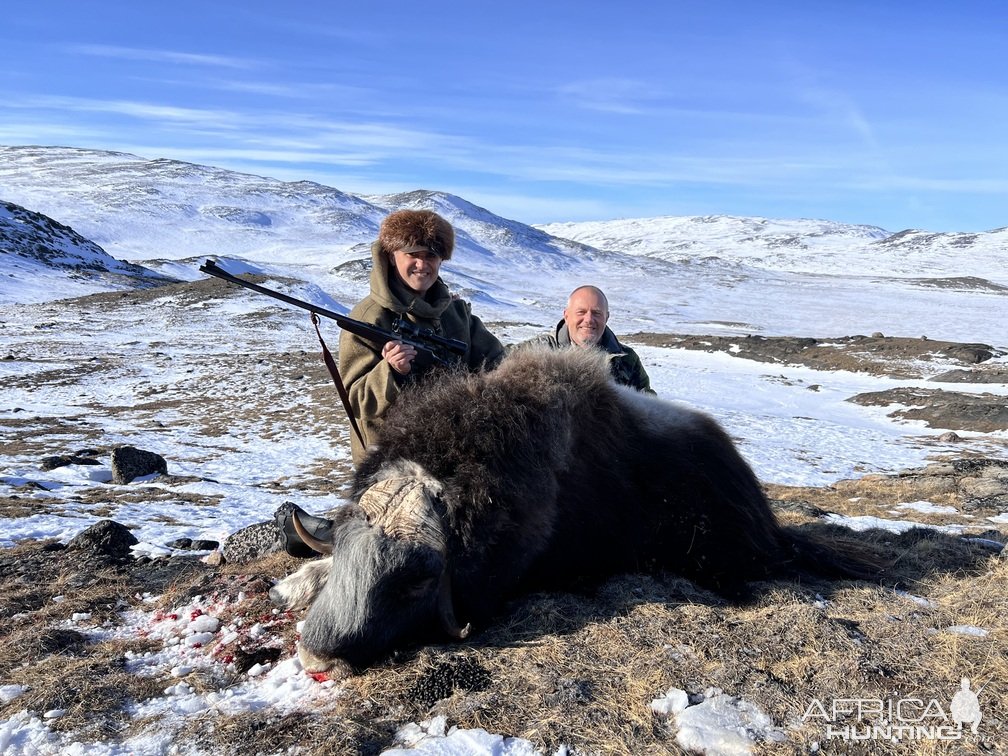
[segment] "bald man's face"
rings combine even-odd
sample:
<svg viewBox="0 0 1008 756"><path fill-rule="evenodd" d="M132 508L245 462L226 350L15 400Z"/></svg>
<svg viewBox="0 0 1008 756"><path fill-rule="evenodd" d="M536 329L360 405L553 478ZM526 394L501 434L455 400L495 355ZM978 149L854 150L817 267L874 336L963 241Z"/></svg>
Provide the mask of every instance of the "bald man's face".
<svg viewBox="0 0 1008 756"><path fill-rule="evenodd" d="M609 314L605 300L596 292L589 289L583 289L575 292L571 297L563 313L563 317L567 327L572 342L578 346L583 347L596 345L602 337Z"/></svg>

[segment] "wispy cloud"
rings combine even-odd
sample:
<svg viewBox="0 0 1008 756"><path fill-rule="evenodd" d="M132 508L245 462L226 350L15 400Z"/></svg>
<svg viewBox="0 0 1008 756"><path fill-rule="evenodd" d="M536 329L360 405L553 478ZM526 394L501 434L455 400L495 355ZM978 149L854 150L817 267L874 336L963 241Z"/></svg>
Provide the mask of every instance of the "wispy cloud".
<svg viewBox="0 0 1008 756"><path fill-rule="evenodd" d="M811 110L813 116L832 127L839 126L846 128L848 132L854 134L870 149L879 151L880 147L874 127L855 97L843 88L828 82L829 76L810 65L787 54L780 61L786 83L785 90L791 98Z"/></svg>
<svg viewBox="0 0 1008 756"><path fill-rule="evenodd" d="M662 98L662 93L658 91L650 84L636 79L607 77L567 83L556 90L562 98L580 108L590 110L621 114L640 114L652 107Z"/></svg>
<svg viewBox="0 0 1008 756"><path fill-rule="evenodd" d="M845 125L852 133L859 135L864 144L877 151L880 146L874 128L862 109L850 95L820 86L804 86L797 92L800 100L813 107L832 123Z"/></svg>
<svg viewBox="0 0 1008 756"><path fill-rule="evenodd" d="M33 96L16 101L8 102L9 107L31 110L57 110L63 112L89 113L127 116L153 122L169 122L195 124L213 128L228 129L233 128L235 113L221 109L190 108L127 100L112 100L58 96Z"/></svg>
<svg viewBox="0 0 1008 756"><path fill-rule="evenodd" d="M851 188L876 192L894 190L920 192L932 192L938 194L1000 195L1008 195L1008 178L965 177L961 178L935 178L922 176L896 175L886 175L873 180L852 182L848 184Z"/></svg>
<svg viewBox="0 0 1008 756"><path fill-rule="evenodd" d="M664 187L699 184L752 186L770 183L781 185L800 178L819 182L848 168L841 156L786 159L784 155L746 156L713 145L702 151L675 153L659 152L646 145L635 148L617 146L589 148L558 144L542 145L508 143L436 128L419 128L378 120L329 119L321 114L183 107L138 101L60 97L35 97L10 104L32 114L29 119L41 124L58 120L47 115L79 114L74 123L87 129L84 113L105 120L103 143L111 142L115 133L136 152L213 164L286 166L292 170L314 170L313 166L375 167L385 176L470 176L493 180L526 181L616 187ZM136 121L143 122L151 147L136 146Z"/></svg>
<svg viewBox="0 0 1008 756"><path fill-rule="evenodd" d="M206 67L249 70L261 66L257 61L242 58L159 49L150 49L90 44L92 45L75 45L70 48L71 52L84 55L125 60L133 60Z"/></svg>

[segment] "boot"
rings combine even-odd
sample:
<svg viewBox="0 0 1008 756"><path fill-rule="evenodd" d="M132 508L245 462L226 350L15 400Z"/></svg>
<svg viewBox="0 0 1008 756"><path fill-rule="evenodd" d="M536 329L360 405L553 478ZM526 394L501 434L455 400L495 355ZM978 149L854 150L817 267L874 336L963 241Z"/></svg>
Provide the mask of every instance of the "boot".
<svg viewBox="0 0 1008 756"><path fill-rule="evenodd" d="M333 525L332 520L310 515L292 502L283 502L274 515L274 519L279 531L279 540L285 551L292 556L303 558L318 556L320 555L301 540L294 528L292 513L296 511L301 524L308 533L322 541L326 541L330 538Z"/></svg>

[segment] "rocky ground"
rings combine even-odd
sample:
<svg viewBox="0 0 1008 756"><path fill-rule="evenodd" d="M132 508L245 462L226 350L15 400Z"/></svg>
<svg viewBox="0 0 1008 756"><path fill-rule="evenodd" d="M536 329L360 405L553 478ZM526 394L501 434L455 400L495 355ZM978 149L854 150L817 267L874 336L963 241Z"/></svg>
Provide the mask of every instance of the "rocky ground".
<svg viewBox="0 0 1008 756"><path fill-rule="evenodd" d="M880 334L824 339L812 338L747 336L743 337L672 335L639 333L625 337L629 343L713 352L723 352L739 358L780 365L800 365L819 370L838 370L888 376L898 379L927 380L934 383L985 384L1008 384L1008 369L1002 361L991 362L995 358L1004 357L1006 352L986 344L968 344L921 338L893 337ZM894 406L891 416L924 421L930 427L986 433L1008 430L1008 404L1003 396L992 393L970 394L943 389L915 386L855 395L848 400L865 405Z"/></svg>

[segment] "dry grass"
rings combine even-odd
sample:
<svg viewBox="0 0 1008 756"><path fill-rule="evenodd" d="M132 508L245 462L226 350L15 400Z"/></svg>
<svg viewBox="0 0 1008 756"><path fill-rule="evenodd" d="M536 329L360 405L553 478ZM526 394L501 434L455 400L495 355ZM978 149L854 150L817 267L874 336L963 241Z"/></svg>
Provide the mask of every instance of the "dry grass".
<svg viewBox="0 0 1008 756"><path fill-rule="evenodd" d="M862 539L891 558L892 566L878 584L831 582L812 578L758 584L748 605L733 605L674 576L620 576L586 593L541 593L519 600L465 644L408 649L330 689L316 709L285 713L272 710L229 717L210 711L188 719L176 736L212 753L278 752L375 754L392 745L395 732L405 723L443 714L449 724L527 738L548 754L565 744L581 754L677 753L675 723L652 714L648 703L674 686L696 695L714 687L761 707L787 735L787 742L757 744L756 753L800 753L817 741L825 752L845 752L841 741L825 741L823 723L802 718L813 700L827 704L837 698L934 699L947 706L964 675L981 687L982 735L956 743L956 753L1008 752L1008 619L1008 560L956 537L920 530L898 535L870 532ZM138 574L110 565L97 572L91 585L77 588L81 574L37 542L12 549L5 560L0 650L3 680L29 686L31 691L0 710L0 717L22 710L67 709L52 726L111 741L164 723L127 720L122 706L160 695L170 681L127 674L122 667L126 650L142 652L145 642L90 644L59 624L69 611L89 611L114 622L124 598L136 593ZM296 616L274 616L265 593L272 579L296 568L298 561L278 554L252 565L157 573L148 565L146 579L157 580L160 607L184 606L196 596L229 596L221 621L268 620L273 627L272 659L294 651ZM770 488L785 521L829 533L813 516L822 510L880 515L930 484L934 501L962 504L947 483L871 477L822 489ZM235 657L233 671L217 676L193 675L185 681L198 690L220 689L237 682L263 649L245 648ZM872 742L871 753L947 753L940 744L924 741L911 745ZM984 638L958 634L947 629L960 624L984 628ZM46 582L22 579L49 569ZM65 595L64 604L53 604L52 595Z"/></svg>
<svg viewBox="0 0 1008 756"><path fill-rule="evenodd" d="M756 600L745 606L732 605L672 576L622 576L587 594L539 593L514 603L501 619L464 646L437 646L411 650L345 681L323 711L286 717L251 715L228 719L208 715L188 725L208 737L215 753L241 753L250 736L278 751L304 740L306 753L376 753L391 744L393 733L401 724L443 714L451 724L528 738L547 753L567 744L580 753L676 753L674 725L650 713L648 703L673 685L698 694L713 686L758 705L790 733L787 744L761 744L759 752L801 752L824 735L817 722L802 724L802 716L813 700L828 702L838 697L893 699L912 697L948 703L963 675L984 684L985 739L966 748L1004 748L1006 653L1003 607L1008 563L950 537L917 532L894 538L877 532L870 537L898 559L892 579L908 584L933 605L926 606L883 585L818 581L769 583L758 586ZM465 680L446 685L435 701L423 694L444 671L458 668L460 661L486 673L484 683L467 690ZM988 629L986 639L948 633L946 628L963 623ZM874 753L906 753L906 745L883 744ZM268 571L284 568L284 558L272 558Z"/></svg>

